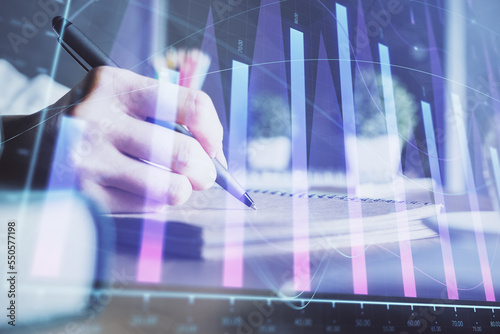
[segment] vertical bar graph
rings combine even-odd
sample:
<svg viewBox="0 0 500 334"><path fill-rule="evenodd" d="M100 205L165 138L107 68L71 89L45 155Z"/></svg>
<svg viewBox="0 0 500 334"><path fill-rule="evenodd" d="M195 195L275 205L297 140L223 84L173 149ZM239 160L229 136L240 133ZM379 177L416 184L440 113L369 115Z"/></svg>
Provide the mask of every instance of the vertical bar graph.
<svg viewBox="0 0 500 334"><path fill-rule="evenodd" d="M76 189L78 186L78 176L74 164L69 156L69 152L81 142L83 132L85 134L85 123L81 120L67 116L63 116L61 119L60 128L54 152L52 167L50 171L48 186L48 190L69 189ZM79 154L78 158L82 158Z"/></svg>
<svg viewBox="0 0 500 334"><path fill-rule="evenodd" d="M444 199L443 184L439 163L438 153L430 105L422 100L421 105L422 109L429 164L432 179L434 180L433 187L434 200L436 205L436 215L438 222L439 235L446 283L447 293L449 299L459 299L458 290L455 270L449 232L448 223Z"/></svg>
<svg viewBox="0 0 500 334"><path fill-rule="evenodd" d="M35 245L33 255L33 260L31 268L31 275L37 277L59 277L63 269L63 260L67 250L67 239L68 233L71 233L71 222L68 218L72 216L71 212L74 209L71 204L58 208L58 213L59 217L63 217L63 219L54 220L54 206L48 205L53 195L49 194L46 199L45 205L43 206L41 218L38 222L38 232L34 238Z"/></svg>
<svg viewBox="0 0 500 334"><path fill-rule="evenodd" d="M342 5L336 4L337 24L337 32L339 55L340 78L341 88L344 138L346 157L346 170L347 190L348 196L352 197L356 196L356 188L359 183L359 171L354 104L353 88L348 21L346 8ZM351 250L353 275L354 294L368 294L366 267L362 218L361 205L360 201L349 201L350 232L351 238Z"/></svg>
<svg viewBox="0 0 500 334"><path fill-rule="evenodd" d="M229 170L242 186L246 187L246 157L247 139L248 105L249 65L233 60L232 67L230 115L229 140L228 149L228 166ZM226 210L226 217L225 240L224 254L223 277L223 285L226 287L242 287L243 281L243 255L244 233L244 211L234 210ZM235 200L228 197L228 201Z"/></svg>
<svg viewBox="0 0 500 334"><path fill-rule="evenodd" d="M296 194L307 193L308 189L307 170L307 156L306 111L305 82L304 39L303 33L294 29L290 29L290 36L291 90L292 156L292 180L293 192ZM309 225L308 196L302 197L294 197L293 204L294 268L294 284L295 290L299 291L310 290L309 235Z"/></svg>
<svg viewBox="0 0 500 334"><path fill-rule="evenodd" d="M397 178L402 174L402 169L400 159L401 152L399 140L399 135L397 122L393 83L391 71L389 51L386 45L379 44L379 50L384 102L390 157L390 166L397 166L397 172L393 175L391 180L395 199L397 199L396 204L396 213L400 252L404 292L406 297L416 297L416 289L413 265L413 260L408 222L407 209L404 201L406 200L404 185L402 182L398 182Z"/></svg>
<svg viewBox="0 0 500 334"><path fill-rule="evenodd" d="M466 140L467 136L463 119L463 111L459 96L455 94L452 94L452 104L456 115L462 118L456 117L456 127L457 131L456 136L459 142L461 153L461 162L466 180L466 184L475 235L482 277L483 277L483 284L487 301L495 301L495 297L493 284L491 274L486 246L481 219L479 201L477 194L476 189L468 145Z"/></svg>
<svg viewBox="0 0 500 334"><path fill-rule="evenodd" d="M142 229L142 235L136 279L138 282L151 283L159 283L161 280L162 258L163 249L164 227L164 223L161 222L144 219Z"/></svg>
<svg viewBox="0 0 500 334"><path fill-rule="evenodd" d="M445 6L447 13L445 47L446 53L444 64L445 74L448 79L445 84L446 90L462 97L462 104L466 100L467 90L464 85L456 84L467 82L467 66L463 66L468 62L467 56L468 42L464 37L467 33L466 23L467 7L466 0L457 0L453 1L448 1ZM446 138L444 141L443 157L445 162L443 167L444 171L443 179L447 192L457 193L461 193L465 191L465 176L458 160L460 157L460 147L458 141ZM455 118L458 117L454 114L452 102L451 104L448 98L445 102L445 119ZM444 134L450 134L456 133L455 122L444 122ZM489 69L489 73L493 73L493 69ZM428 22L428 27L432 24ZM464 118L462 121L467 122Z"/></svg>
<svg viewBox="0 0 500 334"><path fill-rule="evenodd" d="M42 277L55 277L59 275L64 251L66 234L68 230L68 222L64 220L54 222L51 218L50 211L45 207L40 223L40 232L36 234L35 243L34 259L31 271L31 275ZM50 172L48 187L51 191L63 189L75 189L78 184L78 177L73 165L68 156L68 152L79 143L85 130L85 122L66 115L61 118L60 130L56 144L53 161L53 165ZM47 202L48 203L52 195L48 195ZM65 206L61 210L69 210ZM60 216L65 216L62 211Z"/></svg>
<svg viewBox="0 0 500 334"><path fill-rule="evenodd" d="M499 202L500 200L500 163L497 150L494 148L490 147L490 152L493 170L494 172L495 183L497 192L497 198Z"/></svg>
<svg viewBox="0 0 500 334"><path fill-rule="evenodd" d="M136 278L137 282L152 283L157 283L161 281L162 261L164 233L164 223L147 219L144 219L143 222L138 264ZM160 86L170 83L178 84L179 76L178 72L166 68L162 68L159 76ZM155 133L152 135L151 156L160 155L158 145L152 144L159 141L159 139L155 139ZM177 105L177 92L173 92L173 105ZM155 113L163 112L158 100ZM145 207L149 207L148 201L146 198ZM172 145L172 143L166 143L163 145Z"/></svg>

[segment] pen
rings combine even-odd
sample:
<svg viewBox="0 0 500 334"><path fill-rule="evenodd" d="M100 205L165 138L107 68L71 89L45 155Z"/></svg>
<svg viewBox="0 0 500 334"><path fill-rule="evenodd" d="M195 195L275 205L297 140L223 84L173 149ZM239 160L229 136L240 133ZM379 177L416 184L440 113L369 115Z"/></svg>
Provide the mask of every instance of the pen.
<svg viewBox="0 0 500 334"><path fill-rule="evenodd" d="M71 22L60 16L55 16L52 22L52 26L58 37L57 39L60 44L85 70L89 71L93 68L100 66L106 66L119 67L114 61ZM212 159L217 172L216 183L236 198L249 207L255 210L256 208L255 204L243 187L238 183L216 158ZM195 137L185 128L179 124L148 119L149 121L193 138Z"/></svg>

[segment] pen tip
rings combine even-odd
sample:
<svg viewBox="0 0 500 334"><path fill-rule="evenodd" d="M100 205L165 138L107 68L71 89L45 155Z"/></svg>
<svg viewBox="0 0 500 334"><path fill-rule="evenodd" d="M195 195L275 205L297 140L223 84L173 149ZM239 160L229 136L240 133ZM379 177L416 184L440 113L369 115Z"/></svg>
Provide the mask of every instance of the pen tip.
<svg viewBox="0 0 500 334"><path fill-rule="evenodd" d="M256 210L256 207L254 202L250 197L248 194L249 193L244 193L244 194L240 199L244 204L253 209Z"/></svg>

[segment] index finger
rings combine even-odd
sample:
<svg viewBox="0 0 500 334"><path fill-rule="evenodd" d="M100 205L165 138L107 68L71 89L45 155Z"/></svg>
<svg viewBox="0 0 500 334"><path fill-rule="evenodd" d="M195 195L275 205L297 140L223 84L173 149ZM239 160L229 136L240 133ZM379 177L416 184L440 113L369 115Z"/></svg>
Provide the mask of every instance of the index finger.
<svg viewBox="0 0 500 334"><path fill-rule="evenodd" d="M120 90L126 94L120 94L120 99L131 115L144 120L149 117L165 121L174 122L187 126L189 130L200 143L210 157L215 157L222 147L223 129L211 99L207 94L201 91L141 76L123 69L115 83L115 92L118 84Z"/></svg>

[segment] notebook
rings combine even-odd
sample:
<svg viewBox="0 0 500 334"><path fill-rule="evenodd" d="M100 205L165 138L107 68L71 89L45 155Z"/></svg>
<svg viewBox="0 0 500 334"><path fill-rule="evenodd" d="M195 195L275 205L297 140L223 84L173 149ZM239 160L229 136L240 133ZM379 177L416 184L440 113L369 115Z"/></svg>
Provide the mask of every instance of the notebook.
<svg viewBox="0 0 500 334"><path fill-rule="evenodd" d="M354 240L366 245L396 242L400 240L401 227L407 228L411 240L437 237L437 233L423 223L422 219L434 216L440 211L440 207L431 203L413 202L398 202L391 200L367 199L335 195L297 194L256 190L250 190L249 194L256 203L258 210L249 209L222 189L213 188L202 192L195 192L187 202L180 206L168 208L165 212L157 213L125 214L114 214L116 218L132 218L168 222L185 223L200 227L203 231L203 248L202 253L204 258L216 258L224 256L222 250L227 244L242 243L245 256L256 256L287 253L293 252L298 240L307 241L307 251L329 248L348 248ZM362 226L362 233L356 232L352 225Z"/></svg>

